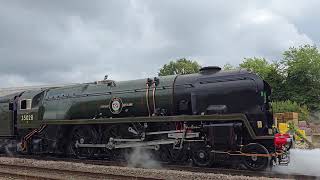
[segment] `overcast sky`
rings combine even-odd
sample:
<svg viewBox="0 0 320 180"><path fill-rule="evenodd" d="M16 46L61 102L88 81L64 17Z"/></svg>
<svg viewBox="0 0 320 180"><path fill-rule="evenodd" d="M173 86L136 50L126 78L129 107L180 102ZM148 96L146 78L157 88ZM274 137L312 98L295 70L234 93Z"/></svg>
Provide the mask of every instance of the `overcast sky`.
<svg viewBox="0 0 320 180"><path fill-rule="evenodd" d="M227 63L237 65L246 57L264 57L270 60L276 60L280 58L282 52L292 46L307 44L319 45L320 31L319 26L320 8L320 1L316 0L312 1L305 0L297 1L289 0L259 1L195 0L191 1L183 0L160 0L156 1L148 0L89 0L71 0L65 1L43 0L0 0L0 87L7 87L29 85L70 83L100 80L107 74L113 80L124 80L151 77L155 76L163 64L178 58L185 57L197 60L202 66L211 65L222 66Z"/></svg>

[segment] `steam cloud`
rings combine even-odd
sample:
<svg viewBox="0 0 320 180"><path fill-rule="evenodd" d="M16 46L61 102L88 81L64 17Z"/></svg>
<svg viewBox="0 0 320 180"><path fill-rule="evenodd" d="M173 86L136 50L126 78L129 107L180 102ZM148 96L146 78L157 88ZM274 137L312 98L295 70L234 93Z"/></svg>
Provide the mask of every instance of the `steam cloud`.
<svg viewBox="0 0 320 180"><path fill-rule="evenodd" d="M129 167L134 167L151 168L157 168L157 169L161 168L161 164L155 159L152 153L148 149L139 147L138 148L134 148L132 152L128 154L127 155L126 157L128 164Z"/></svg>
<svg viewBox="0 0 320 180"><path fill-rule="evenodd" d="M319 118L320 120L320 112L318 111L310 113L310 120L314 122L320 123Z"/></svg>
<svg viewBox="0 0 320 180"><path fill-rule="evenodd" d="M297 149L292 149L291 151L290 149L290 154L291 158L290 163L288 166L281 166L274 168L274 171L287 174L300 174L307 175L320 176L320 149L307 150Z"/></svg>
<svg viewBox="0 0 320 180"><path fill-rule="evenodd" d="M4 153L8 156L13 156L14 154L14 150L16 147L16 146L12 141L8 140L5 140L1 142L0 145L0 153Z"/></svg>

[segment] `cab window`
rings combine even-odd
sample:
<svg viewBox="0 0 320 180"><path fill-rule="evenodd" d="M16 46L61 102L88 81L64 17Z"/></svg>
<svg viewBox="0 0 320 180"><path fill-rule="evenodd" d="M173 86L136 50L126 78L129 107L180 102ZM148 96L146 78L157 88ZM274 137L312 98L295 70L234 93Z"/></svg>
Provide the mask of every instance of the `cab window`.
<svg viewBox="0 0 320 180"><path fill-rule="evenodd" d="M20 105L20 109L23 110L31 109L31 104L32 100L30 99L24 99L26 100L21 100Z"/></svg>

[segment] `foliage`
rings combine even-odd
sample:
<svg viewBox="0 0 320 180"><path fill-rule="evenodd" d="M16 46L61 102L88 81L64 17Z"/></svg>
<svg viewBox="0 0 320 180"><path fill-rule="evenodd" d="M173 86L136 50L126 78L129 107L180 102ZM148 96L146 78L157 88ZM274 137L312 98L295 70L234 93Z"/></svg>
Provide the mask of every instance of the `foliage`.
<svg viewBox="0 0 320 180"><path fill-rule="evenodd" d="M159 73L157 74L160 76L172 75L179 74L190 74L199 72L199 70L201 67L196 61L188 60L184 58L183 58L176 61L172 61L168 64L166 64L161 68Z"/></svg>
<svg viewBox="0 0 320 180"><path fill-rule="evenodd" d="M316 46L308 45L297 47L292 47L283 53L281 60L272 62L264 58L259 58L255 57L251 58L245 58L242 63L240 63L238 67L228 63L222 68L225 70L230 70L234 69L245 68L257 74L270 84L272 88L272 93L271 100L275 102L282 102L285 104L296 107L302 107L297 109L305 117L308 111L304 114L304 110L308 109L313 112L318 112L320 109L320 54L319 50ZM160 76L179 74L184 74L197 73L201 67L196 61L193 61L183 58L176 61L172 61L161 68L158 74ZM289 112L293 110L285 110Z"/></svg>
<svg viewBox="0 0 320 180"><path fill-rule="evenodd" d="M301 104L306 104L310 109L315 110L320 110L320 55L319 50L314 46L306 45L298 48L291 48L287 51L284 52L284 57L280 64L283 66L283 72L286 76L286 83L288 98Z"/></svg>
<svg viewBox="0 0 320 180"><path fill-rule="evenodd" d="M243 62L240 64L239 65L240 68L244 68L248 70L256 73L261 76L261 77L265 79L270 73L274 68L273 64L268 63L268 61L264 58L259 58L253 57L255 58L245 58Z"/></svg>
<svg viewBox="0 0 320 180"><path fill-rule="evenodd" d="M314 144L310 141L302 134L301 133L299 130L300 129L293 124L294 123L289 123L289 128L290 134L292 134L298 137L303 140L303 144L305 142L309 147L311 149L315 148Z"/></svg>
<svg viewBox="0 0 320 180"><path fill-rule="evenodd" d="M263 58L245 58L238 68L245 68L252 72L256 73L269 83L272 88L272 101L281 101L290 100L299 104L305 105L312 111L320 111L320 53L317 46L305 45L297 48L293 47L283 53L283 57L280 61L270 62ZM226 63L225 68L226 69L234 68Z"/></svg>
<svg viewBox="0 0 320 180"><path fill-rule="evenodd" d="M237 69L229 63L228 63L224 65L223 70L232 70Z"/></svg>
<svg viewBox="0 0 320 180"><path fill-rule="evenodd" d="M245 58L243 62L239 65L240 68L244 68L257 74L262 78L269 83L272 88L272 100L276 100L277 101L286 99L286 95L283 90L285 89L284 84L284 78L282 74L281 74L279 70L279 66L276 62L270 63L264 58L259 58L253 57L255 58Z"/></svg>
<svg viewBox="0 0 320 180"><path fill-rule="evenodd" d="M272 105L273 113L278 113L291 112L295 112L299 113L299 120L308 120L310 115L308 107L305 105L299 105L298 103L290 101L291 100L288 100L284 101L276 101L272 102Z"/></svg>

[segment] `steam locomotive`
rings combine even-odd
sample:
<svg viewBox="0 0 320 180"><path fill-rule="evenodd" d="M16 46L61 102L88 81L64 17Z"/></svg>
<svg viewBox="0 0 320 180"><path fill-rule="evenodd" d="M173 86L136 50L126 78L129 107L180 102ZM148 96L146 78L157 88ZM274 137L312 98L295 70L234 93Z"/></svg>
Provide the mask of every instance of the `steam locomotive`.
<svg viewBox="0 0 320 180"><path fill-rule="evenodd" d="M229 164L243 166L251 170L263 170L276 163L288 163L287 137L276 135L273 129L273 118L270 105L271 88L265 81L258 76L245 70L223 71L218 67L213 66L201 68L199 73L186 75L176 75L118 82L106 79L96 82L23 91L0 97L0 134L2 149L9 149L17 153L38 154L61 154L69 157L117 159L122 158L124 151L136 148L144 148L152 151L159 160L172 163L183 163L192 160L194 165L210 167L214 164Z"/></svg>

